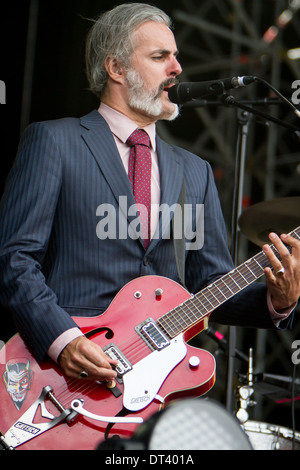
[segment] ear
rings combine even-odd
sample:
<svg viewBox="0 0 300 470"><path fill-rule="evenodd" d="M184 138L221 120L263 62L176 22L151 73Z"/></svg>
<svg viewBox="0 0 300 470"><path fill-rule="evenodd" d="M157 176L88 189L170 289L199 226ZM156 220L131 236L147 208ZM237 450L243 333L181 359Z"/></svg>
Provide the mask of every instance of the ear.
<svg viewBox="0 0 300 470"><path fill-rule="evenodd" d="M115 81L119 82L123 81L124 76L123 71L123 69L116 57L110 56L106 59L105 63L105 67L108 74L111 79Z"/></svg>

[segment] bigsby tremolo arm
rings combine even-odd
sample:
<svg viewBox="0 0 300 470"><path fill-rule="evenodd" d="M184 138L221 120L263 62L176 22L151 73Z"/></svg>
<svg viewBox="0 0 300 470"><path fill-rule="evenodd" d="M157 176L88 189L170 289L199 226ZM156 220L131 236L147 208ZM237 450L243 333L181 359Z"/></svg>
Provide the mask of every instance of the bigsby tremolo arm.
<svg viewBox="0 0 300 470"><path fill-rule="evenodd" d="M128 423L139 424L143 422L143 419L140 417L118 417L116 416L112 417L97 415L92 413L88 411L83 408L83 401L79 399L72 401L71 407L73 411L84 416L94 420L109 423L115 424L118 423Z"/></svg>

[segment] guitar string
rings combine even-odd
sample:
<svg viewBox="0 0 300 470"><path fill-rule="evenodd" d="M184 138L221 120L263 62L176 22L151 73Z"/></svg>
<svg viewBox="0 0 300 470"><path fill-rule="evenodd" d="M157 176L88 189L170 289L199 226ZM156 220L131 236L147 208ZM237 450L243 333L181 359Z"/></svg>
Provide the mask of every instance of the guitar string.
<svg viewBox="0 0 300 470"><path fill-rule="evenodd" d="M81 397L91 393L101 386L107 387L106 383L101 381L97 381L83 380L75 378L67 378L65 383L60 386L55 394L61 403L66 402L69 404L73 399L77 398L81 398ZM72 390L73 387L76 390Z"/></svg>
<svg viewBox="0 0 300 470"><path fill-rule="evenodd" d="M65 384L63 384L58 388L56 396L61 401L70 401L71 397L82 395L93 392L95 390L99 387L99 382L86 380L86 381L76 378L67 378ZM138 339L144 350L144 354L141 354L141 349L138 351L139 355L136 354L134 357L135 360L140 360L144 357L146 357L149 352L149 348L139 337ZM129 343L130 337L126 341L122 343L124 346L127 342L129 347L133 345ZM70 386L71 387L75 385L77 386L76 391L69 390ZM129 362L133 362L133 357L131 357ZM123 350L125 353L126 349L126 345ZM105 383L101 384L106 387ZM135 337L132 334L131 338ZM140 345L136 345L135 348L136 348Z"/></svg>
<svg viewBox="0 0 300 470"><path fill-rule="evenodd" d="M216 295L212 290L211 292L210 287L203 289L208 291L209 295L202 291L200 294L192 297L187 301L185 302L185 306L189 309L192 315L192 319L188 314L189 322L188 324L181 316L179 312L179 318L183 321L179 323L180 331L186 328L182 328L184 322L188 326L196 321L197 323L201 317L194 312L201 312L201 310L195 302L200 303L205 310L203 316L207 315L209 313L218 306L221 304L217 297L218 293L216 290ZM221 280L227 289L229 289L231 295L235 293L234 290L230 289L230 282L225 283L223 279ZM179 309L177 308L170 312L165 317L165 319L169 319L170 315L174 315L174 311L177 315ZM233 288L236 284L239 291L240 287L239 284L229 275L230 281L233 281ZM209 309L201 299L201 296L204 297L204 301L208 304ZM223 301L227 300L228 296L227 298L222 292ZM193 305L194 309L190 308L189 304ZM250 284L247 281L246 285ZM164 318L160 321L163 322ZM244 275L242 279L245 279ZM254 276L254 280L257 278ZM217 285L217 289L220 290ZM214 303L216 300L217 304ZM178 331L176 328L176 333Z"/></svg>
<svg viewBox="0 0 300 470"><path fill-rule="evenodd" d="M196 316L196 322L203 316L207 315L218 306L229 298L234 295L242 289L246 287L256 280L262 275L266 266L270 266L269 262L264 252L262 251L242 265L236 268L233 273L230 273L222 277L220 280L226 288L230 291L230 295L226 297L221 291L217 285L218 281L215 282L215 292L212 291L209 286L201 292L184 303L186 307L189 309L193 316ZM180 308L177 308L165 315L165 317L159 320L166 331L166 322L170 319L172 315L177 314ZM186 328L182 328L186 322L185 318L182 318L179 312L179 319L183 319L181 323L179 322L175 329L171 327L173 334L177 334ZM200 308L195 303L195 301L200 302L205 311L202 315ZM296 238L300 238L297 232L299 228L290 234ZM275 247L271 246L275 254L279 257L278 253ZM217 290L221 293L223 299L219 300ZM189 308L189 303L193 304L195 310ZM189 317L190 324L193 325L194 321ZM233 275L239 275L238 279L233 277ZM201 316L196 315L195 311L201 314ZM201 299L201 296L204 297L204 303ZM238 288L236 292L235 286ZM217 304L213 304L215 300ZM227 282L224 281L227 277Z"/></svg>
<svg viewBox="0 0 300 470"><path fill-rule="evenodd" d="M268 259L263 251L262 251L242 265L238 267L234 270L234 274L237 274L241 276L238 280L233 278L232 274L225 275L225 278L228 277L238 286L238 290L242 289L253 282L259 277L263 274L265 267L270 266ZM200 293L198 299L205 308L207 307L201 302L200 295L202 295L210 302L215 309L218 306L213 304L213 298L216 298L217 302L219 300L217 296L211 290L210 293L211 297L209 298L205 295L205 291L209 290L210 286ZM290 234L295 238L300 239L300 237L297 232L299 228ZM232 284L223 282L224 277L220 279L225 286L231 290ZM281 258L273 244L271 248L278 258ZM224 295L218 287L218 281L216 281L214 285L219 291L224 298ZM237 292L231 291L232 296ZM243 281L247 283L243 285ZM250 273L250 279L248 278Z"/></svg>

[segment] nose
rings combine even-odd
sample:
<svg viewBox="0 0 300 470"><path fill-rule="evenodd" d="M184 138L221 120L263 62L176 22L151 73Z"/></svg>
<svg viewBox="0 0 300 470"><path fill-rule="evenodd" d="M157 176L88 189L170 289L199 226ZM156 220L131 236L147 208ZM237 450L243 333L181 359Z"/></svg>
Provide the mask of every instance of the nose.
<svg viewBox="0 0 300 470"><path fill-rule="evenodd" d="M182 68L176 56L173 56L172 63L171 61L170 68L170 76L175 77L181 74L182 72Z"/></svg>

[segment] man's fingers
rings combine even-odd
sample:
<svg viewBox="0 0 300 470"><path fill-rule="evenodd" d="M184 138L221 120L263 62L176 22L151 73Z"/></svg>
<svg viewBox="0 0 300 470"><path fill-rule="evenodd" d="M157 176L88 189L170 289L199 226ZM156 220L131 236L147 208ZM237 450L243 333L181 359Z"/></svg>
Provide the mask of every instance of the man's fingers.
<svg viewBox="0 0 300 470"><path fill-rule="evenodd" d="M114 379L117 375L112 366L117 366L117 361L114 361L107 357L101 348L96 344L86 338L83 336L72 341L63 351L60 357L60 364L65 374L71 377L82 377L94 380L109 381Z"/></svg>
<svg viewBox="0 0 300 470"><path fill-rule="evenodd" d="M298 301L300 293L300 241L289 235L282 234L280 238L275 233L270 233L269 237L273 245L273 249L268 245L264 245L263 249L270 263L272 269L268 268L265 268L265 272L267 285L272 298L272 302L275 310L280 310L289 308ZM274 247L278 251L278 257L274 252Z"/></svg>
<svg viewBox="0 0 300 470"><path fill-rule="evenodd" d="M270 262L275 276L278 272L279 276L283 274L285 270L290 268L292 262L290 253L288 249L277 235L272 232L269 237L277 251L279 255L279 259L276 255L272 249L269 245L263 245L263 249Z"/></svg>

